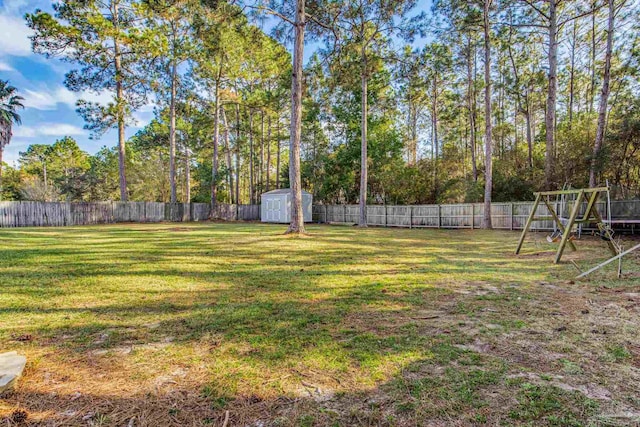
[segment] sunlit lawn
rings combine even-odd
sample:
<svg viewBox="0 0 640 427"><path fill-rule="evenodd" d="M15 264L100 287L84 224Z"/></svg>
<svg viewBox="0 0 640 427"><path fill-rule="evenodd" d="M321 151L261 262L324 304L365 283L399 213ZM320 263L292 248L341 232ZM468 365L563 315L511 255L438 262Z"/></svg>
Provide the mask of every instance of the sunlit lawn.
<svg viewBox="0 0 640 427"><path fill-rule="evenodd" d="M28 356L28 367L15 392L0 399L0 425L4 416L10 425L17 409L26 411L27 423L51 425L221 425L228 414L229 425L327 426L376 425L579 425L618 422L628 426L640 412L640 342L637 331L640 320L640 280L633 275L619 282L610 269L597 274L590 282L572 283L576 270L570 264L552 265L554 247L540 235L528 241L522 257L512 255L518 235L514 232L421 230L310 226L310 238L286 238L283 225L201 223L197 224L161 224L0 230L0 351L16 350ZM596 240L577 243L581 251L567 255L584 268L607 256L606 245ZM638 261L630 260L625 269L637 271Z"/></svg>

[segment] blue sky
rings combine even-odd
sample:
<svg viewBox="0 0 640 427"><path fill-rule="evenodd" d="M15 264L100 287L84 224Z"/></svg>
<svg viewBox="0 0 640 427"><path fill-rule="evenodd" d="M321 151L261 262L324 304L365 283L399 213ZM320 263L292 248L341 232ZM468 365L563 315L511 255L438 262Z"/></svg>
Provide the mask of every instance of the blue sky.
<svg viewBox="0 0 640 427"><path fill-rule="evenodd" d="M14 135L9 145L5 148L4 159L9 165L14 165L21 151L25 150L28 145L36 143L51 144L57 139L69 135L76 139L83 150L94 153L103 146L115 146L118 138L114 131L107 133L98 140L90 140L88 131L83 129L84 122L76 112L75 102L79 99L106 101L111 97L108 93L72 93L64 87L64 74L71 69L69 64L56 59L48 59L32 53L29 39L30 31L24 22L24 14L38 8L51 12L51 0L0 0L0 79L9 80L12 85L17 87L24 98L25 109L21 112L22 125L14 128ZM147 105L136 113L137 127L128 129L127 136L131 135L153 118L153 105Z"/></svg>
<svg viewBox="0 0 640 427"><path fill-rule="evenodd" d="M89 132L83 129L84 122L76 112L75 102L79 99L98 101L107 101L111 98L109 93L74 93L64 87L64 74L71 69L72 65L56 59L48 59L32 53L29 39L30 31L25 23L24 14L39 8L46 11L51 11L51 0L0 0L0 79L9 80L12 85L17 87L24 98L25 109L21 112L22 125L14 128L14 135L10 143L5 149L3 160L10 165L16 165L19 153L34 143L51 144L57 139L68 135L76 139L83 150L93 154L103 146L113 147L118 143L115 131L110 131L97 140L89 139ZM136 126L127 128L127 137L131 136L153 118L153 106L151 102L135 113ZM315 48L312 44L305 49L307 59ZM421 0L418 9L426 7L430 0Z"/></svg>

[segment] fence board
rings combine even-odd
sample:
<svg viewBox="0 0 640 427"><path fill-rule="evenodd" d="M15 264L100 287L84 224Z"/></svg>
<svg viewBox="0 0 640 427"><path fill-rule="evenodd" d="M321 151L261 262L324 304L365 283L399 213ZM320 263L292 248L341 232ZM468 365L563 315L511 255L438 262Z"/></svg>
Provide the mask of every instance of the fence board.
<svg viewBox="0 0 640 427"><path fill-rule="evenodd" d="M237 216L237 220L246 221L260 220L260 205L237 205L238 211Z"/></svg>
<svg viewBox="0 0 640 427"><path fill-rule="evenodd" d="M236 213L237 215L236 205L228 204L224 204L218 203L216 208L212 214L212 218L215 219L230 221L236 220ZM198 218L196 220L205 219L203 218ZM204 205L207 207L208 209L208 205Z"/></svg>
<svg viewBox="0 0 640 427"><path fill-rule="evenodd" d="M191 218L192 221L201 221L208 220L211 214L211 209L210 204L204 203L192 203L190 208Z"/></svg>

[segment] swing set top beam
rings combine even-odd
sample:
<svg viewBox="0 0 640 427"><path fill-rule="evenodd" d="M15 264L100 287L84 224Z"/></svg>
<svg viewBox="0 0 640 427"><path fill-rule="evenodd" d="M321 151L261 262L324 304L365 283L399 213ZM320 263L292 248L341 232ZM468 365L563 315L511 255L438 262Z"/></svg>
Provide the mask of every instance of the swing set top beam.
<svg viewBox="0 0 640 427"><path fill-rule="evenodd" d="M594 188L581 189L571 190L561 190L553 191L539 192L535 192L534 195L539 196L537 195L544 196L561 195L578 194L581 192L585 193L604 192L608 191L610 189L607 187L596 187Z"/></svg>

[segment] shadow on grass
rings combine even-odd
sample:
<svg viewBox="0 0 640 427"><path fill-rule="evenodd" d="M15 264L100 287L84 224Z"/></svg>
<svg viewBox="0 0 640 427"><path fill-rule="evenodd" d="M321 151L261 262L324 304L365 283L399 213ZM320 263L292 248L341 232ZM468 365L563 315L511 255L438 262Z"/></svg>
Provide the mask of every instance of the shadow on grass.
<svg viewBox="0 0 640 427"><path fill-rule="evenodd" d="M27 333L47 339L54 346L63 335L60 345L67 349L82 351L159 341L170 336L178 342L199 340L204 334L220 334L227 340L246 340L277 348L283 359L305 353L306 349L346 339L339 331L351 329L348 316L372 312L369 324L359 324L363 333L392 318L425 308L435 309L439 296L453 293L458 284L518 280L541 272L529 262L513 262L506 273L503 269L504 244L515 237L510 233L498 233L498 245L492 239L488 244L469 233L372 229L364 233L348 229L317 228L314 239L295 241L283 238L267 227L259 227L270 235L256 237L252 225L232 226L216 224L210 228L200 225L193 227L194 235L209 233L210 239L190 239L187 233L175 235L156 225L121 231L112 227L98 228L50 229L56 237L56 248L30 244L1 250L4 304L0 307L0 318L11 319L4 335ZM405 332L405 338L415 344L399 346L412 351L420 339ZM16 318L32 318L31 323L15 322ZM383 350L374 344L371 353ZM235 236L236 243L228 242L228 236Z"/></svg>

